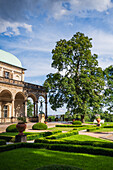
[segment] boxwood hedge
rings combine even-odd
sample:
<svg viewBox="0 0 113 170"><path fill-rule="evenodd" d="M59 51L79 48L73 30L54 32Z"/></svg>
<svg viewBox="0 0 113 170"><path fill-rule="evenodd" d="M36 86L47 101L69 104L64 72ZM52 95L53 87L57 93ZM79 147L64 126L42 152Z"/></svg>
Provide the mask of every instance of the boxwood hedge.
<svg viewBox="0 0 113 170"><path fill-rule="evenodd" d="M46 130L47 129L47 125L43 123L37 123L33 125L32 128L34 130Z"/></svg>
<svg viewBox="0 0 113 170"><path fill-rule="evenodd" d="M16 124L11 124L13 125L9 125L6 129L6 132L18 132L17 127L16 129Z"/></svg>

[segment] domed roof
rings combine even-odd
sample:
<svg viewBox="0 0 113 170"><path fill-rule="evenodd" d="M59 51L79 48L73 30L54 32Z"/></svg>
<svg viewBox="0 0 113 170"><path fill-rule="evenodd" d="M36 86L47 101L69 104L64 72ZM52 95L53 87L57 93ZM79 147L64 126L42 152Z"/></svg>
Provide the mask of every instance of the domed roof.
<svg viewBox="0 0 113 170"><path fill-rule="evenodd" d="M0 61L5 63L10 64L14 66L21 67L22 69L22 65L20 61L17 57L10 53L2 50L0 50Z"/></svg>

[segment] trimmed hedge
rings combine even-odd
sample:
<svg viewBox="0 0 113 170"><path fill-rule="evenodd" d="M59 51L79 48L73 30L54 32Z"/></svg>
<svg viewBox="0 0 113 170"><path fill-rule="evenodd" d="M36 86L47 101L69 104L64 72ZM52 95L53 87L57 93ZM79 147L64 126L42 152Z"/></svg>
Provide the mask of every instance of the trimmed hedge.
<svg viewBox="0 0 113 170"><path fill-rule="evenodd" d="M56 127L83 127L83 125L56 125Z"/></svg>
<svg viewBox="0 0 113 170"><path fill-rule="evenodd" d="M100 127L95 127L91 128L89 128L88 127L87 132L92 132L96 130L100 129Z"/></svg>
<svg viewBox="0 0 113 170"><path fill-rule="evenodd" d="M43 123L37 123L33 125L32 128L34 130L46 130L47 129L47 125Z"/></svg>
<svg viewBox="0 0 113 170"><path fill-rule="evenodd" d="M2 139L0 139L0 145L6 145L6 141Z"/></svg>
<svg viewBox="0 0 113 170"><path fill-rule="evenodd" d="M13 124L11 125L6 128L6 132L18 132L17 127L16 129L16 124Z"/></svg>
<svg viewBox="0 0 113 170"><path fill-rule="evenodd" d="M79 121L76 120L72 122L72 124L77 125L81 125L82 123L83 122Z"/></svg>
<svg viewBox="0 0 113 170"><path fill-rule="evenodd" d="M83 169L73 166L67 165L63 165L51 164L53 165L49 165L38 168L35 170L81 170Z"/></svg>
<svg viewBox="0 0 113 170"><path fill-rule="evenodd" d="M77 145L67 144L69 145L65 144L53 144L37 143L16 143L18 144L4 145L0 146L0 152L6 151L14 149L23 147L26 148L43 148L51 150L70 152L80 153L84 153L98 155L102 155L109 156L113 157L113 149L107 148L96 147L85 145Z"/></svg>
<svg viewBox="0 0 113 170"><path fill-rule="evenodd" d="M49 136L54 134L62 132L63 131L58 130L60 131L56 130L58 131L46 132L44 132L31 135L27 135L27 140L33 140L37 138L37 139L43 137Z"/></svg>
<svg viewBox="0 0 113 170"><path fill-rule="evenodd" d="M113 142L107 142L101 141L103 142L99 141L79 141L73 140L75 141L62 140L64 139L58 140L49 139L43 138L39 138L41 139L37 139L36 138L35 143L41 143L56 144L68 144L83 145L88 145L96 147L111 148L113 149Z"/></svg>
<svg viewBox="0 0 113 170"><path fill-rule="evenodd" d="M66 133L60 133L46 137L46 139L57 139L70 136L78 134L78 131L77 130L73 130L75 131L71 131Z"/></svg>
<svg viewBox="0 0 113 170"><path fill-rule="evenodd" d="M6 151L19 148L23 147L26 148L43 148L51 150L65 151L68 152L83 153L98 155L102 155L109 156L113 157L113 149L108 148L96 147L85 145L77 145L67 144L69 145L65 144L53 144L37 143L16 143L18 144L4 145L0 146L0 152Z"/></svg>
<svg viewBox="0 0 113 170"><path fill-rule="evenodd" d="M113 128L113 125L106 125L104 126L102 127L104 128Z"/></svg>
<svg viewBox="0 0 113 170"><path fill-rule="evenodd" d="M12 143L15 139L15 137L14 136L10 136L0 135L0 139L2 139L6 141L7 142L11 142L12 140Z"/></svg>

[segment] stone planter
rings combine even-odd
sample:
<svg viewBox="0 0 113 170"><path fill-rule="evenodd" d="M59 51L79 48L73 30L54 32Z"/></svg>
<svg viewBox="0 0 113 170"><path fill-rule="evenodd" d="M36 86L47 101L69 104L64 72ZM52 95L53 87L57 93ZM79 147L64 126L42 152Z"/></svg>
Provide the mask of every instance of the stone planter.
<svg viewBox="0 0 113 170"><path fill-rule="evenodd" d="M16 126L16 127L19 132L18 136L19 135L24 135L23 132L26 128L26 124L24 123L18 123Z"/></svg>
<svg viewBox="0 0 113 170"><path fill-rule="evenodd" d="M95 119L97 120L97 126L100 126L100 123L101 119L99 118Z"/></svg>

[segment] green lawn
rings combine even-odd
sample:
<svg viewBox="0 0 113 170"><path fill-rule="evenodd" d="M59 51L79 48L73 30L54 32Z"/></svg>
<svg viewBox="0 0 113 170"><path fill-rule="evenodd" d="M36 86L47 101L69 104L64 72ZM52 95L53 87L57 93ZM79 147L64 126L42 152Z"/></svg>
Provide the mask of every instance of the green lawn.
<svg viewBox="0 0 113 170"><path fill-rule="evenodd" d="M51 128L48 128L48 130L54 130L52 131L58 130L65 131L69 131L74 129L74 127L55 127Z"/></svg>
<svg viewBox="0 0 113 170"><path fill-rule="evenodd" d="M99 129L92 131L94 132L113 132L113 128L101 128Z"/></svg>
<svg viewBox="0 0 113 170"><path fill-rule="evenodd" d="M18 135L19 132L6 132L4 133L0 133L0 135L7 136L14 136ZM37 134L37 132L22 132L26 135L30 135Z"/></svg>
<svg viewBox="0 0 113 170"><path fill-rule="evenodd" d="M66 152L54 151L44 149L24 148L20 148L22 149L17 149L6 152L4 152L0 153L0 161L1 161L0 165L0 169L3 170L35 170L40 167L47 165L54 164L60 164L69 165L81 168L84 170L105 170L109 170L113 169L113 159L112 157L96 155L87 154L77 153L70 153Z"/></svg>
<svg viewBox="0 0 113 170"><path fill-rule="evenodd" d="M67 140L72 141L76 140L77 141L105 141L103 142L107 141L108 143L108 140L106 140L102 139L89 136L85 135L73 135L73 136L62 138L62 140ZM110 141L109 140L109 142L110 142Z"/></svg>

